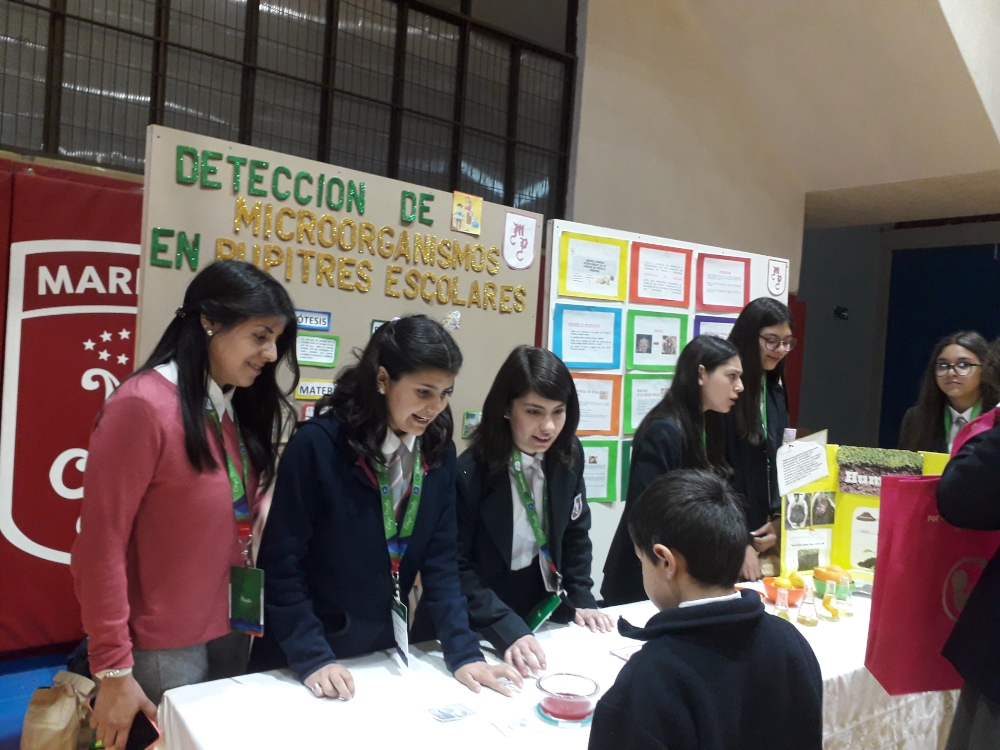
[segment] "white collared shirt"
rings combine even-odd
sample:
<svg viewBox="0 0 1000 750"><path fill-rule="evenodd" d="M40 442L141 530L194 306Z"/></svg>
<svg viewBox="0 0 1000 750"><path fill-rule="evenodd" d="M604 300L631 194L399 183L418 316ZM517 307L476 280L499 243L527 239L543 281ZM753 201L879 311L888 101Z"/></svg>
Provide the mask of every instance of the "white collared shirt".
<svg viewBox="0 0 1000 750"><path fill-rule="evenodd" d="M387 466L398 451L401 459L402 480L398 486L393 489L393 508L397 511L404 497L412 482L415 461L414 450L416 436L408 433L401 438L395 434L392 430L387 428L387 433L381 447Z"/></svg>
<svg viewBox="0 0 1000 750"><path fill-rule="evenodd" d="M677 608L683 608L701 605L711 603L715 603L740 599L742 595L740 591L736 591L731 594L686 601L679 604Z"/></svg>
<svg viewBox="0 0 1000 750"><path fill-rule="evenodd" d="M211 403L217 414L227 413L235 422L235 418L231 403L235 388L230 388L227 392L223 392L221 387L209 376L207 392L207 401ZM170 362L155 367L154 369L175 386L178 384L178 370L176 361L172 360Z"/></svg>
<svg viewBox="0 0 1000 750"><path fill-rule="evenodd" d="M946 437L947 439L947 451L950 455L955 438L964 424L957 423L960 417L965 419L965 423L973 421L973 412L976 407L976 404L963 412L958 412L948 403L946 408L950 411L951 425L949 433Z"/></svg>

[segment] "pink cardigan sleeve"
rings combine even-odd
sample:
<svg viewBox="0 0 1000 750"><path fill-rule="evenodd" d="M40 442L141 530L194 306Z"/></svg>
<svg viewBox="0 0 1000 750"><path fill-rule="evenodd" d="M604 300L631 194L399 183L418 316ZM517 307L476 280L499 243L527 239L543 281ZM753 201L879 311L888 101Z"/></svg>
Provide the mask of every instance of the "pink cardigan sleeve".
<svg viewBox="0 0 1000 750"><path fill-rule="evenodd" d="M81 605L84 630L90 636L89 657L92 671L133 666L132 644L128 626L130 613L126 569L126 556L133 524L144 496L154 477L163 443L163 433L153 407L144 399L127 394L116 394L106 403L92 433L85 472L80 533L72 549L71 565L77 596Z"/></svg>

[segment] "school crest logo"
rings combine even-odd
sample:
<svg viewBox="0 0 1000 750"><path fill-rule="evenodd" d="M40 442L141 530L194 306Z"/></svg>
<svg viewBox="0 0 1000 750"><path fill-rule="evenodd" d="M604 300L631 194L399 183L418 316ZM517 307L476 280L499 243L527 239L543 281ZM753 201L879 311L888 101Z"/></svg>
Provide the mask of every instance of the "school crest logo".
<svg viewBox="0 0 1000 750"><path fill-rule="evenodd" d="M788 266L788 261L783 259L777 259L769 258L767 269L767 288L770 295L778 297L784 294L787 288Z"/></svg>

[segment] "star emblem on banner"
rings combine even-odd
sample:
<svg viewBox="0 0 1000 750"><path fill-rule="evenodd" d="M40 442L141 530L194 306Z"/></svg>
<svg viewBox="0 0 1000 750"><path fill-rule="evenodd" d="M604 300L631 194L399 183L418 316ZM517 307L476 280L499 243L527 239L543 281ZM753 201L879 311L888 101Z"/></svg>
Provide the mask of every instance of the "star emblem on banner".
<svg viewBox="0 0 1000 750"><path fill-rule="evenodd" d="M130 373L132 368L131 360L134 355L133 342L132 338L134 331L126 326L117 331L107 330L103 327L96 330L84 331L81 337L81 342L85 352L93 352L94 360L89 359L90 355L86 355L87 367L114 368L115 376L122 379Z"/></svg>
<svg viewBox="0 0 1000 750"><path fill-rule="evenodd" d="M89 339L83 343L85 350L89 351L93 351L95 347L96 343L92 340Z"/></svg>
<svg viewBox="0 0 1000 750"><path fill-rule="evenodd" d="M100 337L103 342L110 342L112 338L112 334L108 331L104 331L101 335Z"/></svg>
<svg viewBox="0 0 1000 750"><path fill-rule="evenodd" d="M103 351L99 352L98 356L100 360L105 361L109 360L110 354L107 350L101 350Z"/></svg>
<svg viewBox="0 0 1000 750"><path fill-rule="evenodd" d="M128 360L128 357L124 354L122 354L117 357L118 364L123 364L121 365L127 364Z"/></svg>
<svg viewBox="0 0 1000 750"><path fill-rule="evenodd" d="M130 332L126 329L122 329L119 333L119 335L120 339L125 340L129 339L130 337Z"/></svg>

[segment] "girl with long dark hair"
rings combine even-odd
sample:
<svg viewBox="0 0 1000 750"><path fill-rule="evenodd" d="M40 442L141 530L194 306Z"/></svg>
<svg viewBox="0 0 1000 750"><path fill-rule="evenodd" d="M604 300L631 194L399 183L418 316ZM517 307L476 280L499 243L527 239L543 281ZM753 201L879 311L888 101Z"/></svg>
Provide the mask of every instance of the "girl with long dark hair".
<svg viewBox="0 0 1000 750"><path fill-rule="evenodd" d="M415 315L391 320L376 331L354 365L341 372L332 394L316 409L322 414L300 426L283 455L258 561L266 574L264 637L255 643L251 661L253 671L289 666L316 697L350 699L356 690L350 671L337 660L395 646L394 627L407 629L406 602L418 572L423 584L421 603L442 646L446 662L456 678L478 693L482 684L509 695L500 680L505 677L521 685L521 676L507 665L488 666L468 625L467 603L461 591L456 560L455 457L449 402L463 357L456 343L440 325L424 315Z"/></svg>
<svg viewBox="0 0 1000 750"><path fill-rule="evenodd" d="M614 625L610 617L598 611L591 589L592 548L589 536L591 521L586 495L582 446L575 435L579 419L579 404L574 381L564 363L552 351L521 345L512 351L498 372L483 406L482 420L475 430L469 449L458 459L458 559L463 591L469 602L471 625L523 674L545 667L545 655L533 633L550 608L557 623L573 621L592 630L610 631Z"/></svg>
<svg viewBox="0 0 1000 750"><path fill-rule="evenodd" d="M950 453L952 444L961 427L996 405L1000 394L989 378L983 378L983 368L990 360L990 344L976 331L961 331L942 338L935 346L923 376L917 404L906 411L901 425L899 447L906 450Z"/></svg>
<svg viewBox="0 0 1000 750"><path fill-rule="evenodd" d="M92 722L106 748L123 748L134 716L140 709L155 719L156 705L165 689L243 673L249 644L241 632L231 632L229 577L249 565L250 528L258 490L268 486L275 473L278 438L292 410L277 381L277 369L283 362L298 380L294 348L296 321L293 304L281 284L248 263L225 261L213 263L195 276L173 318L147 362L106 401L92 433L85 475L80 533L73 547L71 565L88 640L90 669L101 682Z"/></svg>
<svg viewBox="0 0 1000 750"><path fill-rule="evenodd" d="M744 389L740 359L736 347L724 339L707 335L694 338L682 351L678 359L671 387L664 397L642 420L633 440L626 506L613 540L604 569L604 579L601 592L607 606L645 600L641 567L628 531L629 508L655 479L676 469L709 469L723 475L728 475L724 446L723 416L739 403L739 395Z"/></svg>
<svg viewBox="0 0 1000 750"><path fill-rule="evenodd" d="M740 314L729 336L729 341L738 349L744 370L743 379L746 394L726 418L726 457L732 469L732 486L743 498L749 532L749 541L741 579L756 580L762 576L759 554L775 546L778 536L772 520L781 513L775 459L777 449L783 442L785 429L789 427L788 400L784 385L785 357L798 343L792 335L792 316L787 306L773 298L758 298L749 303Z"/></svg>

